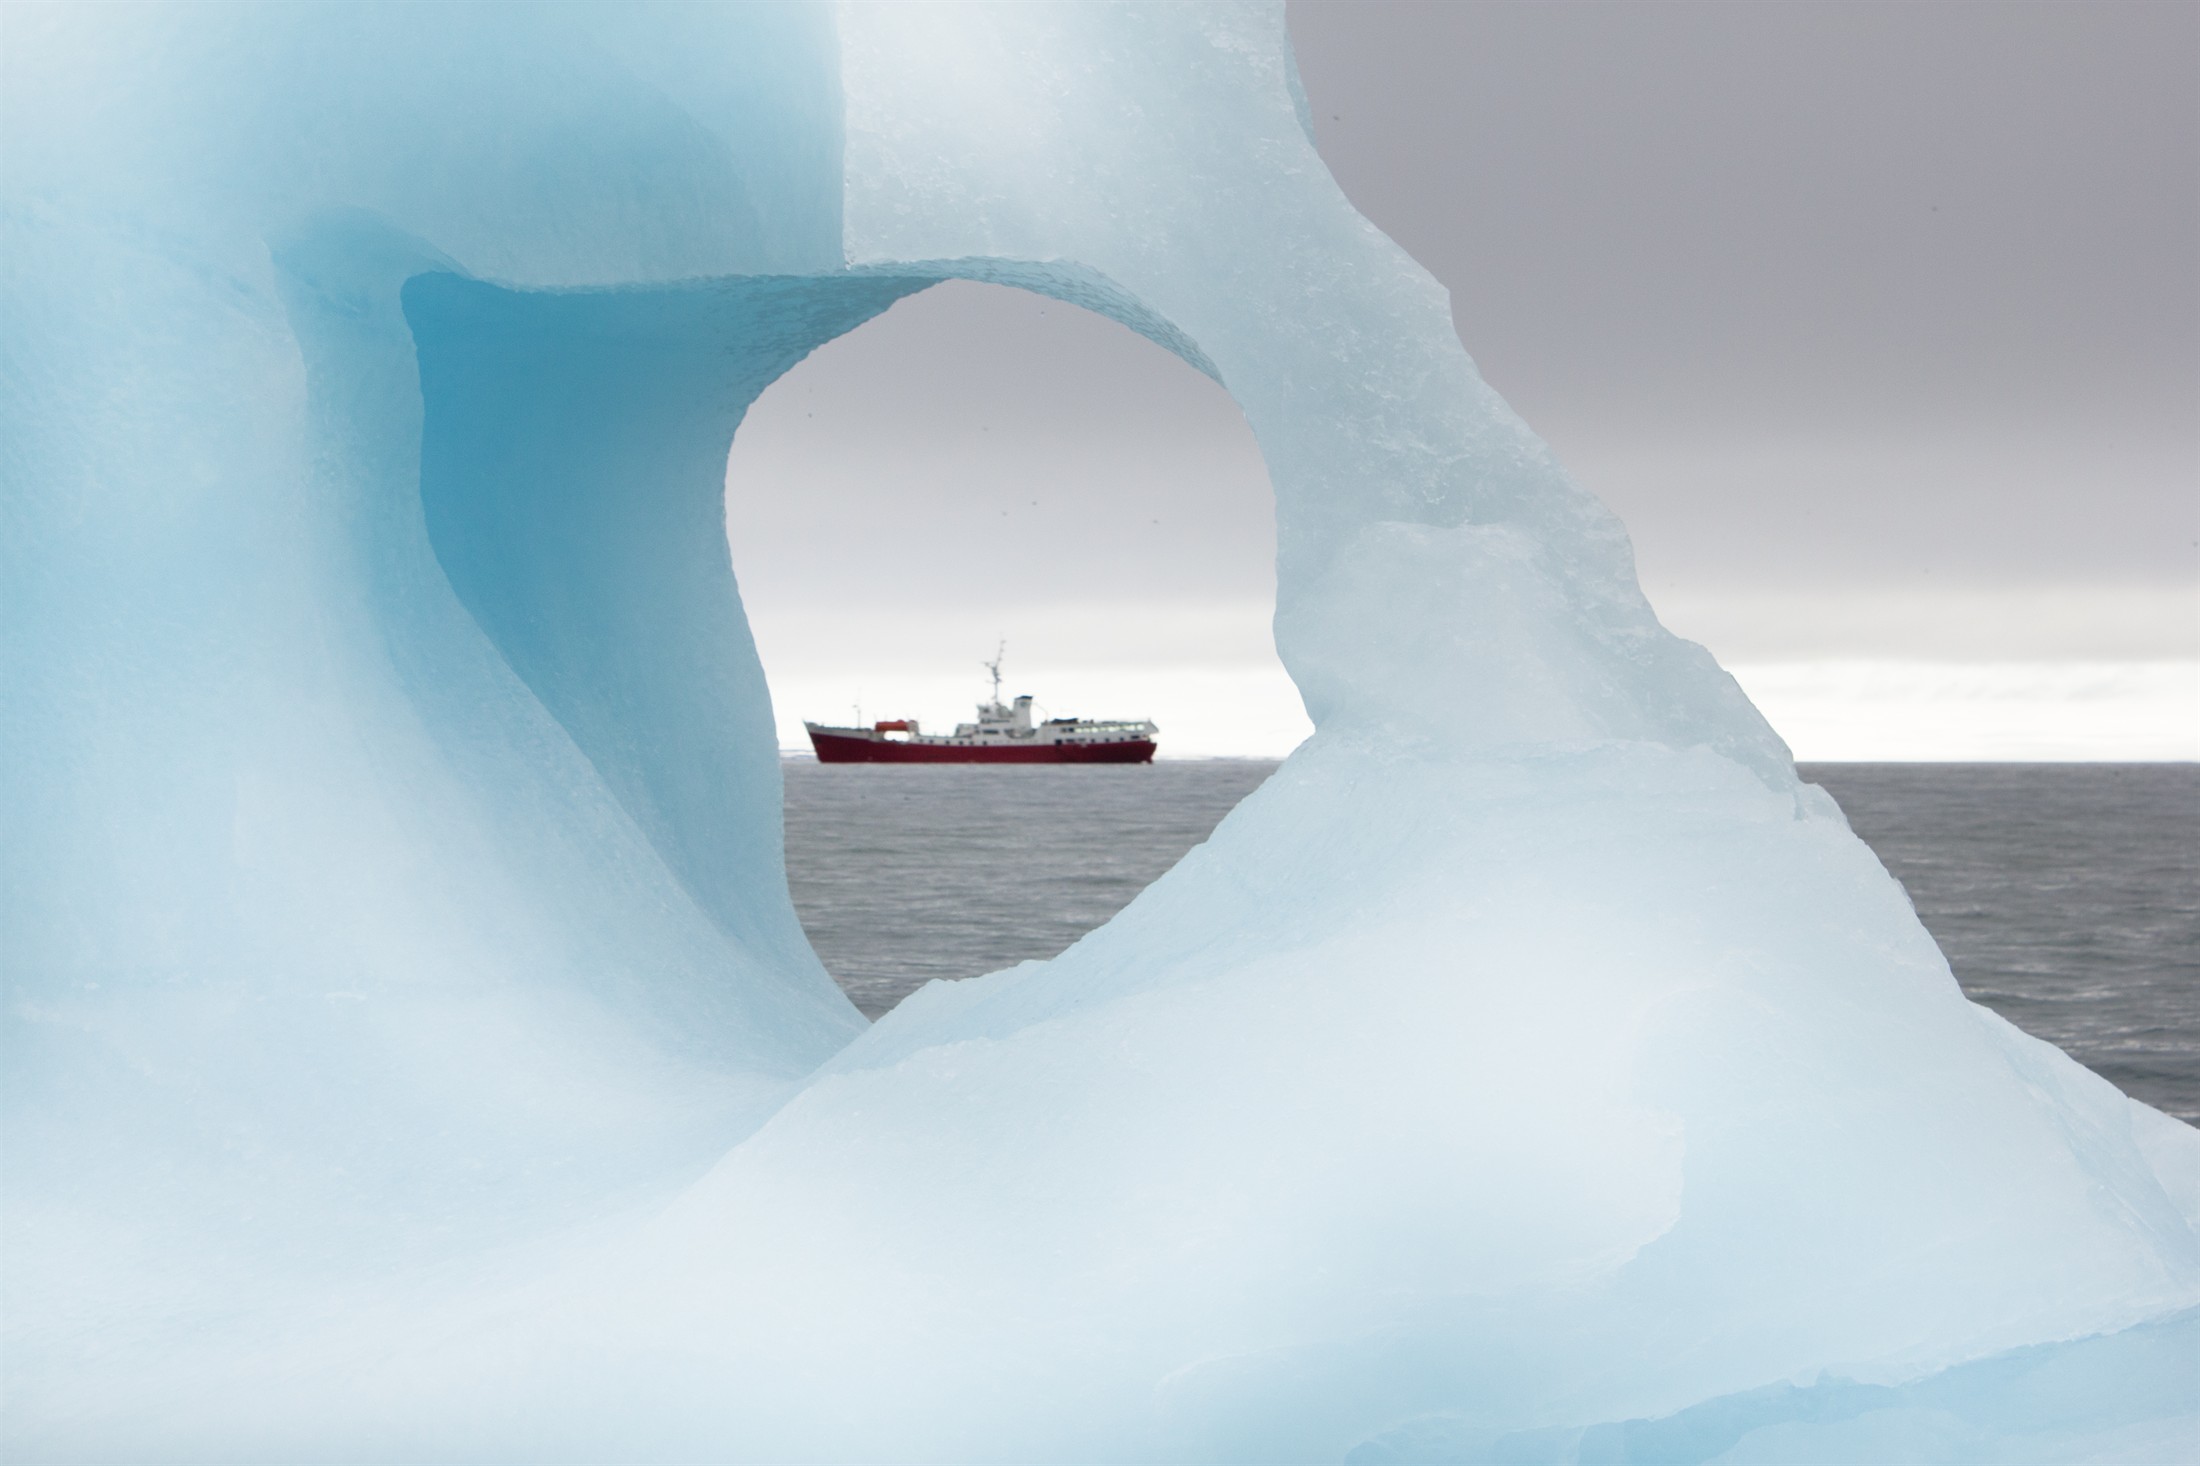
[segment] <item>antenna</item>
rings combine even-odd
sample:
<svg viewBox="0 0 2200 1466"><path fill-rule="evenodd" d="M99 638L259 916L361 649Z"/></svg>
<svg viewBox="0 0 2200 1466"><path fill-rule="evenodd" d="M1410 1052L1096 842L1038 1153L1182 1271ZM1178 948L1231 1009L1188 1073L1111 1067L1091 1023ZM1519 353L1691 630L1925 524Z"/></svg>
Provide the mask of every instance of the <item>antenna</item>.
<svg viewBox="0 0 2200 1466"><path fill-rule="evenodd" d="M995 658L981 663L990 671L992 683L992 700L995 705L999 705L1002 678L1000 669L1005 653L1005 638L998 643Z"/></svg>

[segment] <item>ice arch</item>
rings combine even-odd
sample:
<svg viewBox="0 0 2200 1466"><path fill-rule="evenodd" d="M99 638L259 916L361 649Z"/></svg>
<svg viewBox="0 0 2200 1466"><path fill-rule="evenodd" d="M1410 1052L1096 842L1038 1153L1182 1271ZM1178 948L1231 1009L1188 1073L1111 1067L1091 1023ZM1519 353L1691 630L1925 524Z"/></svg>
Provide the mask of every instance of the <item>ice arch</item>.
<svg viewBox="0 0 2200 1466"><path fill-rule="evenodd" d="M372 1459L1769 1458L1877 1454L2173 1455L2191 1435L2194 1137L1964 1003L1903 899L1708 656L1661 631L1634 587L1624 535L1473 374L1432 282L1344 204L1302 131L1280 12L1246 6L68 8L10 13L5 394L8 591L6 1284L11 1455ZM800 943L778 879L766 727L729 582L688 540L741 405L782 358L945 275L1023 284L1116 316L1215 374L1247 412L1278 491L1280 649L1319 734L1193 858L1062 960L923 995L865 1033Z"/></svg>

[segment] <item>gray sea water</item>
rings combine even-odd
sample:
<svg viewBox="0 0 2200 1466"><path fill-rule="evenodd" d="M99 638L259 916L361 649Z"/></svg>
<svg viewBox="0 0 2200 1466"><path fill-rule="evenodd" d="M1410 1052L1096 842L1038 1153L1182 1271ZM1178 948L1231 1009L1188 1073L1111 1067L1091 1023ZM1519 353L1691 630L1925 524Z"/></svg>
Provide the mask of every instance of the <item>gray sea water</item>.
<svg viewBox="0 0 2200 1466"><path fill-rule="evenodd" d="M1805 766L1904 885L1968 994L2034 1034L2052 1041L2132 1094L2186 1120L2200 1122L2200 765L1841 764ZM830 766L795 759L786 762L786 856L795 906L821 959L859 1007L875 1017L931 978L962 978L1056 953L1111 916L1194 845L1276 766L1272 761L1186 761L1127 767Z"/></svg>

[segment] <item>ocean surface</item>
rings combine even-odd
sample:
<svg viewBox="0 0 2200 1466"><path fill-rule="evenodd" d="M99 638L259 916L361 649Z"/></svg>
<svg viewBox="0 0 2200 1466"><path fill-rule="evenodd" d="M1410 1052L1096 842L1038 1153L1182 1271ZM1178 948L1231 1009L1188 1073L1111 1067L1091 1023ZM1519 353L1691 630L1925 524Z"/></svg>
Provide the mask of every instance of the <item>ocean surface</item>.
<svg viewBox="0 0 2200 1466"><path fill-rule="evenodd" d="M1828 789L1911 896L1968 994L2030 1032L2054 1042L2128 1092L2188 1121L2200 1122L2200 764L1806 764L1804 776ZM1272 761L1186 761L1127 767L828 766L796 758L785 762L787 862L795 906L821 959L859 1007L876 1017L929 979L969 977L1056 953L1111 916L1194 845L1276 766Z"/></svg>

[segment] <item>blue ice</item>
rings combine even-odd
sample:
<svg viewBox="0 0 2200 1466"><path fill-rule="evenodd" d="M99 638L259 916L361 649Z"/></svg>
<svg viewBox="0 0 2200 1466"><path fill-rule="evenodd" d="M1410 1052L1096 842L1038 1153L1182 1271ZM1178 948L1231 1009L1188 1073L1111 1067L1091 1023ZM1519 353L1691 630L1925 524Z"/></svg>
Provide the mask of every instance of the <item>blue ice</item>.
<svg viewBox="0 0 2200 1466"><path fill-rule="evenodd" d="M1624 530L1475 374L1436 283L1348 205L1311 147L1278 5L398 5L15 6L4 56L5 911L5 1452L18 1460L454 1460L2162 1461L2195 1455L2200 1138L1964 1000L1906 898L1708 653L1663 631L1638 590ZM1003 282L1097 310L1164 344L1228 388L1260 440L1278 500L1277 646L1319 730L1270 782L1122 915L1054 961L924 991L868 1030L808 950L785 894L771 709L724 544L723 471L746 405L808 351L943 278Z"/></svg>

